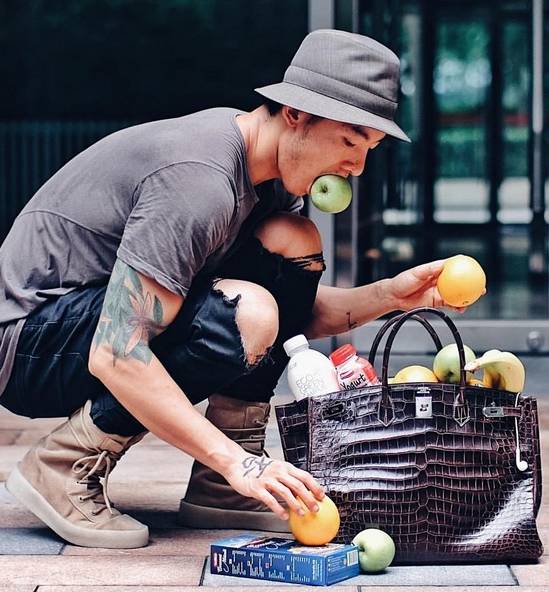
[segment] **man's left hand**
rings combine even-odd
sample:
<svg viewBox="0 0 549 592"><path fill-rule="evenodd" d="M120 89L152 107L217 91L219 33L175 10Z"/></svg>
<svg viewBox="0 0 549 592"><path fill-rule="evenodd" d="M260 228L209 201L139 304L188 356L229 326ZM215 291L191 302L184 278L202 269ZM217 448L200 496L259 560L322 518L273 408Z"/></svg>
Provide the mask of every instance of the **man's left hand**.
<svg viewBox="0 0 549 592"><path fill-rule="evenodd" d="M453 307L444 302L436 286L438 277L444 266L445 260L439 260L414 267L399 274L386 282L387 298L394 302L394 309L407 311L419 307L428 307L439 308L443 307L463 313L467 307Z"/></svg>

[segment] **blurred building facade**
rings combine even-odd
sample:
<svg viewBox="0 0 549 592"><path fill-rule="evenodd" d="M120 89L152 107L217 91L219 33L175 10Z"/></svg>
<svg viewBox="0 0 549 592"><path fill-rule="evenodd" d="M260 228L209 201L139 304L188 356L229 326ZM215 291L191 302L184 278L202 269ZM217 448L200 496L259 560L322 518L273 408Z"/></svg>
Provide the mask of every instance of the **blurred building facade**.
<svg viewBox="0 0 549 592"><path fill-rule="evenodd" d="M310 0L311 27L332 26L373 36L390 47L401 57L399 120L414 143L386 142L370 155L365 174L354 184L360 199L353 201L353 209L325 223L324 234L333 237L333 282L338 285L354 285L393 275L414 264L463 252L477 258L487 272L488 292L459 322L465 339L481 348L503 347L519 352L549 352L549 309L547 239L549 215L545 198L548 170L546 160L549 135L542 122L547 119L549 91L549 58L547 9L542 0L518 1L493 0ZM420 327L410 331L402 346L406 352L429 347ZM355 342L366 351L377 327L375 323L355 333Z"/></svg>
<svg viewBox="0 0 549 592"><path fill-rule="evenodd" d="M370 35L389 46L401 57L402 74L399 122L414 141L411 145L388 140L369 156L365 174L356 182L352 208L334 218L310 212L322 229L329 265L326 280L341 286L357 285L394 274L412 265L461 252L476 256L488 273L488 295L467 313L474 330L500 332L508 347L518 351L549 351L549 313L546 187L549 135L543 126L543 109L547 116L549 59L547 10L543 0L172 0L86 0L63 2L5 0L0 6L0 74L4 87L0 97L0 240L5 236L14 218L36 189L69 158L109 132L138 122L176 116L213 106L226 105L249 109L261 103L253 87L278 81L303 36L311 28L334 27ZM368 343L369 331L355 334L355 341Z"/></svg>
<svg viewBox="0 0 549 592"><path fill-rule="evenodd" d="M0 238L4 237L17 213L40 185L72 156L106 134L135 123L178 116L215 106L229 106L250 110L262 102L252 88L278 80L307 30L307 0L127 0L72 0L61 2L45 0L3 0L0 4L0 167Z"/></svg>

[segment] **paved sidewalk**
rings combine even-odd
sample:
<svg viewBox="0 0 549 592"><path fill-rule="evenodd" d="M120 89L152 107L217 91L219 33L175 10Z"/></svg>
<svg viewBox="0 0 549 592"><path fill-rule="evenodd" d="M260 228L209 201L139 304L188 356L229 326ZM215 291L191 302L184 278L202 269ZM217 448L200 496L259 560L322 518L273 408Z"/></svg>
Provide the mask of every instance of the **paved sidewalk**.
<svg viewBox="0 0 549 592"><path fill-rule="evenodd" d="M149 592L187 591L221 588L236 592L252 590L278 590L282 585L236 578L210 576L207 561L210 543L232 531L189 530L176 526L175 515L179 500L184 492L190 471L191 459L150 435L127 453L113 473L109 482L111 497L122 511L126 511L151 526L151 542L146 548L130 550L87 549L66 544L27 511L6 491L3 483L15 464L38 438L58 424L61 420L30 420L12 415L0 407L0 592L135 592L142 590ZM509 592L541 592L549 589L549 503L544 493L538 524L546 550L538 565L449 566L391 567L382 575L361 576L328 589L349 592L379 590L385 592ZM542 455L547 467L544 473L544 492L547 488L549 469L549 396L538 398L541 414ZM268 447L275 457L282 458L276 425L272 420L268 430ZM315 587L299 587L308 590L319 590Z"/></svg>

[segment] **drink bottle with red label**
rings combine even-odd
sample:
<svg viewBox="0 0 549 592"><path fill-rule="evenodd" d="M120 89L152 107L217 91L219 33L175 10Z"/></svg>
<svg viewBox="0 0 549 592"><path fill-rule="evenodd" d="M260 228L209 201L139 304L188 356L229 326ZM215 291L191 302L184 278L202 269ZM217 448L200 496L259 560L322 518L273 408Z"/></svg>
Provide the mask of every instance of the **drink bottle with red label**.
<svg viewBox="0 0 549 592"><path fill-rule="evenodd" d="M345 344L333 352L329 357L336 368L336 373L339 384L342 389L349 390L367 386L381 384L372 365L365 359L359 356L355 348L350 344Z"/></svg>

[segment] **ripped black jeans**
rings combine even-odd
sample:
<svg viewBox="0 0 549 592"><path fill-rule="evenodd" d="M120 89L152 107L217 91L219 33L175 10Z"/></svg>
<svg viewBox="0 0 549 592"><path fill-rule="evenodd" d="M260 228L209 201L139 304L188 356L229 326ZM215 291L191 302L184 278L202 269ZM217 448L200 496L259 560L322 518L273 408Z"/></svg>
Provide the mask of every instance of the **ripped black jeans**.
<svg viewBox="0 0 549 592"><path fill-rule="evenodd" d="M322 271L308 269L311 263L323 261L321 253L302 258L288 259L266 250L257 238L252 237L227 261L217 270L215 277L201 277L194 282L177 316L166 330L151 341L151 349L194 405L215 392L244 400L268 402L288 360L281 344L288 338L303 331L309 321ZM18 343L14 368L0 404L15 413L33 418L67 416L80 407L89 399L93 400L91 414L95 424L105 432L129 436L142 432L144 428L88 370L87 361L93 337L101 312L106 285L76 290L50 301L35 311L27 318ZM229 299L214 286L217 278L239 279L256 283L269 291L277 301L279 312L279 332L275 343L259 364L252 366L248 364L235 318L239 298Z"/></svg>

